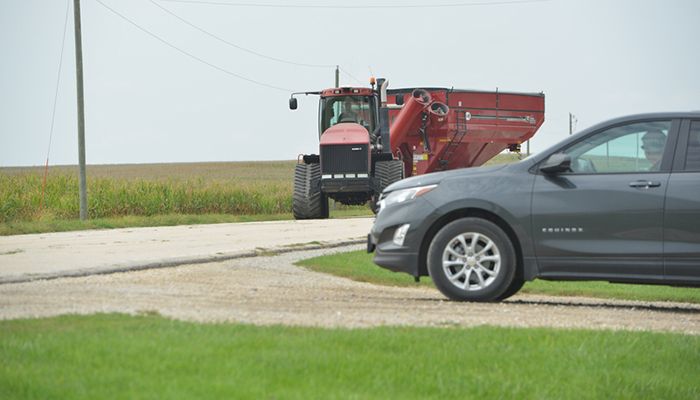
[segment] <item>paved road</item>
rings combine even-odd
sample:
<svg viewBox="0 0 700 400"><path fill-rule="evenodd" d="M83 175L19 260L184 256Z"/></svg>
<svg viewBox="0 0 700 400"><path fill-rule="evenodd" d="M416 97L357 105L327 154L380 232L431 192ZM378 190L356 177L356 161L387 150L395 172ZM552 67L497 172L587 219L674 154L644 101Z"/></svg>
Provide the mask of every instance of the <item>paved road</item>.
<svg viewBox="0 0 700 400"><path fill-rule="evenodd" d="M262 250L294 248L301 244L316 242L302 247L320 247L336 245L343 243L360 243L371 229L372 217L306 221L280 221L146 228L135 228L22 235L0 237L0 283L17 282L64 276L77 276L126 270L132 270L224 260L254 253Z"/></svg>

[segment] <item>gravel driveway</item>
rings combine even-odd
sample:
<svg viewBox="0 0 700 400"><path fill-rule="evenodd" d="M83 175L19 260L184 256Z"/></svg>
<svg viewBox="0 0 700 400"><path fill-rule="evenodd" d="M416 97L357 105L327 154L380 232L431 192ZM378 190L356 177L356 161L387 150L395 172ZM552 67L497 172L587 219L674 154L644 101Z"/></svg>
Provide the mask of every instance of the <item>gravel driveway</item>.
<svg viewBox="0 0 700 400"><path fill-rule="evenodd" d="M334 252L356 250L362 246L354 246L243 258L213 263L81 277L4 284L0 285L0 319L55 316L62 314L88 314L102 312L140 313L153 312L176 319L200 322L236 322L263 325L281 324L302 326L358 328L387 325L400 326L475 326L479 325L667 331L700 335L700 305L680 303L603 300L584 298L517 295L505 302L496 304L458 303L446 301L436 289L388 287L359 282L311 271L292 265L297 260Z"/></svg>

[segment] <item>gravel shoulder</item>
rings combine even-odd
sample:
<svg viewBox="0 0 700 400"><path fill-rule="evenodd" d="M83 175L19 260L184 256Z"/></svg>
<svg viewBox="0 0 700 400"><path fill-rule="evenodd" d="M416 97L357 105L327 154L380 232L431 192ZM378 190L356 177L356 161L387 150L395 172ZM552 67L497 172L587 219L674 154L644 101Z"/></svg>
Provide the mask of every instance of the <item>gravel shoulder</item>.
<svg viewBox="0 0 700 400"><path fill-rule="evenodd" d="M700 334L700 304L606 300L588 298L517 295L505 302L494 304L462 303L448 302L435 288L406 288L379 286L315 272L293 265L298 260L331 253L355 250L363 247L355 245L342 247L242 258L218 262L108 274L4 284L0 285L0 319L45 317L66 314L85 314L114 312L135 314L155 312L170 318L206 323L233 322L261 325L289 325L334 328L360 328L380 326L471 326L486 325L516 327L546 327L676 332L696 335Z"/></svg>

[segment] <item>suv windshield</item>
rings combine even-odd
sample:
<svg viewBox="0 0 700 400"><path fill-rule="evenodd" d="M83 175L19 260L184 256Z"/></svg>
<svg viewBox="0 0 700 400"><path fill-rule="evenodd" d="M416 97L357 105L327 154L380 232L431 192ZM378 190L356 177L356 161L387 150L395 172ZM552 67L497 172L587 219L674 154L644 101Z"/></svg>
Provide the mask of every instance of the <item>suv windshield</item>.
<svg viewBox="0 0 700 400"><path fill-rule="evenodd" d="M357 123L365 127L370 133L374 131L375 127L375 118L373 110L374 102L374 97L358 96L335 96L331 97L321 98L320 103L320 128L322 133L332 126L339 123Z"/></svg>

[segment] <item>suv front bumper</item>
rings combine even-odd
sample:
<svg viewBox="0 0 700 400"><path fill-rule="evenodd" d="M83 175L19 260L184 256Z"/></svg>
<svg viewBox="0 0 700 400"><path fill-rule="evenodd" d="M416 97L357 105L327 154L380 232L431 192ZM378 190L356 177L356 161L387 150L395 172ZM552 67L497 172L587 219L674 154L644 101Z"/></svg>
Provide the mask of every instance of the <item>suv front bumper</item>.
<svg viewBox="0 0 700 400"><path fill-rule="evenodd" d="M426 234L434 219L434 207L422 198L417 198L400 204L393 205L380 211L376 218L371 231L367 239L367 249L369 253L374 252L373 262L382 267L397 272L405 272L415 277L428 275L426 271L421 271L420 252L421 245ZM404 224L410 224L402 245L398 245L393 241L396 230Z"/></svg>

